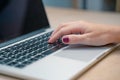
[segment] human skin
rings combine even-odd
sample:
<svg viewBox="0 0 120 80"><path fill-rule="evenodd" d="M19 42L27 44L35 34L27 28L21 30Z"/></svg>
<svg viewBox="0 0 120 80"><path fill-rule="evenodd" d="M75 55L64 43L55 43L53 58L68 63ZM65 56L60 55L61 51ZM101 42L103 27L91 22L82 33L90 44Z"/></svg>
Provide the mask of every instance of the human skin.
<svg viewBox="0 0 120 80"><path fill-rule="evenodd" d="M112 43L119 43L120 41L120 27L118 26L107 25L101 24L92 23L84 21L77 21L73 22L70 22L59 25L53 32L49 40L48 39L48 43L53 43L60 38L61 38L63 43L66 44L81 44L95 46L100 46Z"/></svg>

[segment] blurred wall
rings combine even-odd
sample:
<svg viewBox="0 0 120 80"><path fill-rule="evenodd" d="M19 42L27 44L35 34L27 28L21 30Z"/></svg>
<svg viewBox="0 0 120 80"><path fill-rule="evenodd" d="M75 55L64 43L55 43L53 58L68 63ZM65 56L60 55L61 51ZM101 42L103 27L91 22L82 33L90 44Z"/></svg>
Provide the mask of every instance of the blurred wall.
<svg viewBox="0 0 120 80"><path fill-rule="evenodd" d="M86 9L93 10L102 10L103 8L102 9L103 4L103 0L86 0Z"/></svg>
<svg viewBox="0 0 120 80"><path fill-rule="evenodd" d="M42 1L46 4L45 5L58 7L72 7L72 0L44 0Z"/></svg>
<svg viewBox="0 0 120 80"><path fill-rule="evenodd" d="M85 9L90 10L105 11L115 11L116 9L116 0L43 0L45 4L45 5L49 6L62 7L73 8L74 6L73 2L75 2L78 7L77 8Z"/></svg>

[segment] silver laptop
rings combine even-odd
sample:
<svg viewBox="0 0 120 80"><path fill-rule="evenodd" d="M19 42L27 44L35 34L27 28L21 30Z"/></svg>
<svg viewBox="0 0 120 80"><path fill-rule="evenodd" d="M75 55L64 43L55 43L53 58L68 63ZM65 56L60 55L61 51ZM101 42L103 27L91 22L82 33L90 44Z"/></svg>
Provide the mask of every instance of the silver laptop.
<svg viewBox="0 0 120 80"><path fill-rule="evenodd" d="M3 74L23 79L34 79L55 80L66 80L78 78L76 77L81 74L87 69L106 55L110 52L113 48L105 46L106 47L91 47L83 45L66 45L64 44L59 40L52 44L48 44L47 42L52 32L52 28L51 30L48 22L42 1L43 0L2 0L7 2L6 3L6 4L0 12L0 73Z"/></svg>

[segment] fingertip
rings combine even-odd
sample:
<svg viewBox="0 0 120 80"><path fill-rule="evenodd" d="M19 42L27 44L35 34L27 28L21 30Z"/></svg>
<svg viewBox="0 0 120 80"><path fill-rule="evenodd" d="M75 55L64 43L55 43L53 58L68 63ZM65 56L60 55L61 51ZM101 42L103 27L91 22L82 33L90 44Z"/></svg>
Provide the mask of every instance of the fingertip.
<svg viewBox="0 0 120 80"><path fill-rule="evenodd" d="M52 42L50 37L48 40L48 43L51 43Z"/></svg>
<svg viewBox="0 0 120 80"><path fill-rule="evenodd" d="M49 37L48 43L53 43L52 39L50 38Z"/></svg>
<svg viewBox="0 0 120 80"><path fill-rule="evenodd" d="M55 41L54 37L50 37L52 38L49 38L48 43L54 43Z"/></svg>

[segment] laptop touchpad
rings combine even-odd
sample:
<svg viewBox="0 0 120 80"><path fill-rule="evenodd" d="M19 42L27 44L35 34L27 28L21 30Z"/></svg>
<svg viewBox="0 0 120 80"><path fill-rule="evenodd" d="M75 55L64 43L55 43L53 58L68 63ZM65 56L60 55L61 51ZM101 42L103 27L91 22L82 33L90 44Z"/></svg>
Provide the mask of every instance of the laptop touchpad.
<svg viewBox="0 0 120 80"><path fill-rule="evenodd" d="M85 61L85 62L89 61L94 58L101 53L106 50L110 48L106 47L92 47L80 45L70 45L70 46L64 49L60 49L62 50L60 51L56 54L54 55L56 56L68 58L78 60Z"/></svg>

